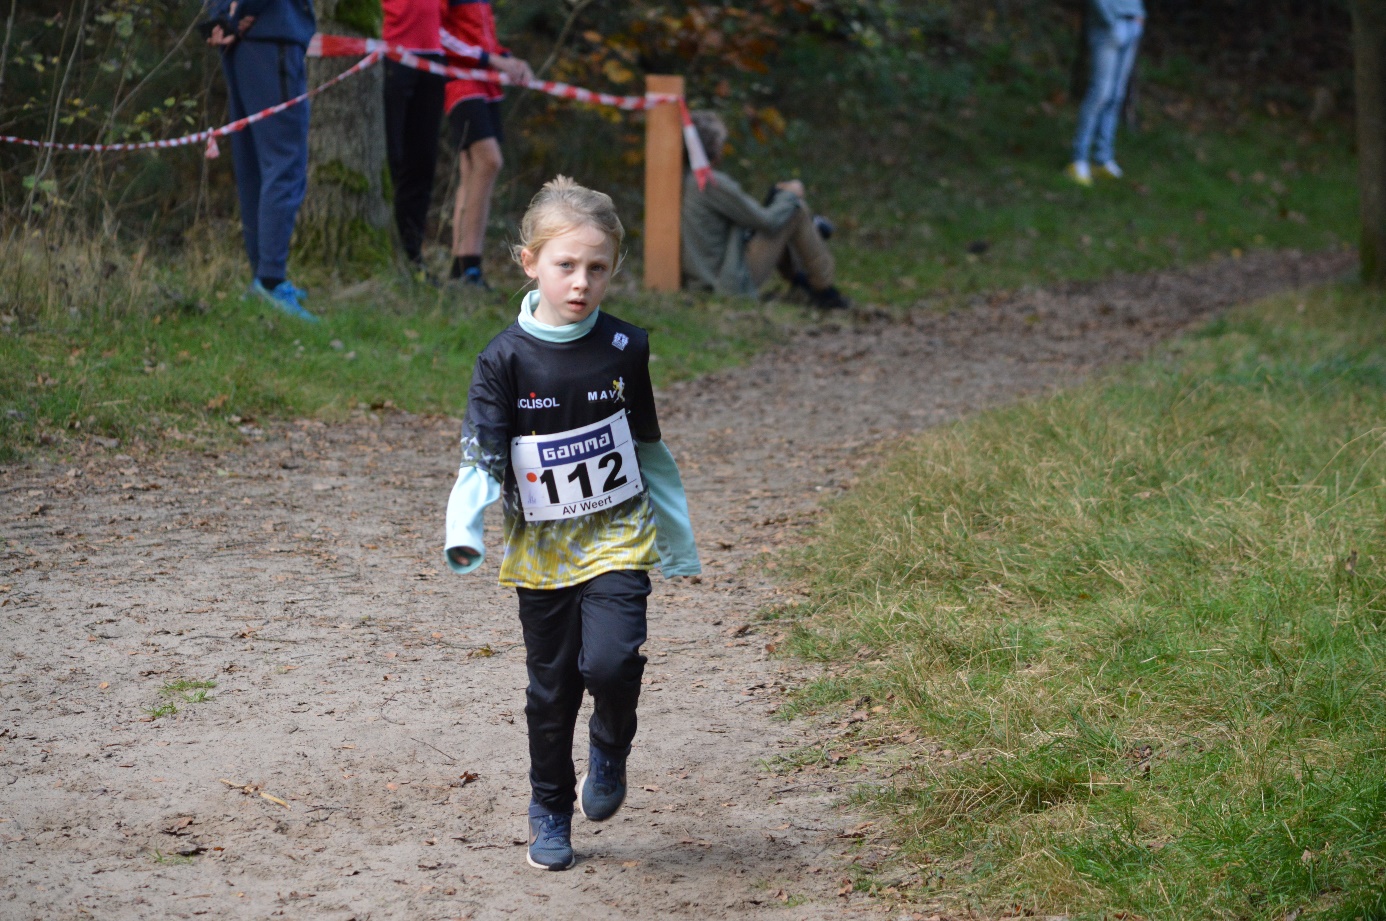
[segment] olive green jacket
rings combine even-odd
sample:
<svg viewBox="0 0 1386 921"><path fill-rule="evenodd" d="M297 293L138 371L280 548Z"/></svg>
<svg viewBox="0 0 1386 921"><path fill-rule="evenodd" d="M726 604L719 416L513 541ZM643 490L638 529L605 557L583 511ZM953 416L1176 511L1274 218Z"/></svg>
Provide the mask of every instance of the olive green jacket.
<svg viewBox="0 0 1386 921"><path fill-rule="evenodd" d="M684 288L710 290L726 295L755 296L757 291L745 262L746 240L755 233L773 234L793 217L800 201L797 195L780 190L768 205L763 205L746 193L731 177L720 171L714 171L704 190L699 190L696 178L691 172L685 173L681 212L681 268Z"/></svg>

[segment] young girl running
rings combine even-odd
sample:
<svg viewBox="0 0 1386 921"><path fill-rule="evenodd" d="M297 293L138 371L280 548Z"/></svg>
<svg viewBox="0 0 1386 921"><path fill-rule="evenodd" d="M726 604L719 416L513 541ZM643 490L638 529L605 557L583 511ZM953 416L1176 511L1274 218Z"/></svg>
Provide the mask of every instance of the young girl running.
<svg viewBox="0 0 1386 921"><path fill-rule="evenodd" d="M610 197L561 176L543 186L523 218L516 257L537 288L523 298L517 321L493 339L476 361L461 438L462 464L447 508L445 554L451 569L470 573L483 562L482 511L502 498L505 538L499 581L517 589L529 681L525 702L530 755L529 865L559 871L574 864L570 825L575 801L587 820L602 821L616 813L626 794L626 761L636 730L636 710L643 669L649 570L659 565L667 579L701 572L677 466L661 438L648 370L649 346L647 333L598 309L616 268L624 232ZM573 732L584 688L593 696L588 771L578 783L572 758Z"/></svg>

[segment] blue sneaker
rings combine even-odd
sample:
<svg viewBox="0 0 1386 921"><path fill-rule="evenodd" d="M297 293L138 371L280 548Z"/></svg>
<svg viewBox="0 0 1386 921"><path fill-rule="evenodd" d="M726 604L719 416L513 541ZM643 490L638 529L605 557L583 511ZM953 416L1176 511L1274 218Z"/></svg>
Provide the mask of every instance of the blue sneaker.
<svg viewBox="0 0 1386 921"><path fill-rule="evenodd" d="M250 291L268 302L281 311L297 319L312 323L320 322L318 318L303 307L299 300L305 293L286 280L277 285L273 290L266 289L258 278L251 283Z"/></svg>
<svg viewBox="0 0 1386 921"><path fill-rule="evenodd" d="M457 288L469 288L488 292L493 290L491 286L486 280L480 267L469 267L460 274L453 276L448 281L449 286Z"/></svg>
<svg viewBox="0 0 1386 921"><path fill-rule="evenodd" d="M527 863L534 868L552 871L561 871L570 868L575 863L575 855L571 845L571 813L553 814L532 803L529 808L530 841L527 851Z"/></svg>
<svg viewBox="0 0 1386 921"><path fill-rule="evenodd" d="M589 748L589 761L588 772L580 779L578 801L579 809L587 820L599 822L607 820L618 811L623 802L627 792L625 755L615 759L592 744Z"/></svg>

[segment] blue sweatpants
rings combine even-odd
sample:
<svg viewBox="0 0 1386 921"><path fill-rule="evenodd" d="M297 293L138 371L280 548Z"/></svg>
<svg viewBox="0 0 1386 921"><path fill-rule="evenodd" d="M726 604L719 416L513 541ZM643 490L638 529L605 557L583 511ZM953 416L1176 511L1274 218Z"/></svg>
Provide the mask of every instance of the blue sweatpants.
<svg viewBox="0 0 1386 921"><path fill-rule="evenodd" d="M230 135L246 250L254 277L285 278L291 236L307 185L309 105L306 101ZM233 120L253 114L306 92L305 48L295 43L241 40L224 53L222 61L229 92L230 112Z"/></svg>

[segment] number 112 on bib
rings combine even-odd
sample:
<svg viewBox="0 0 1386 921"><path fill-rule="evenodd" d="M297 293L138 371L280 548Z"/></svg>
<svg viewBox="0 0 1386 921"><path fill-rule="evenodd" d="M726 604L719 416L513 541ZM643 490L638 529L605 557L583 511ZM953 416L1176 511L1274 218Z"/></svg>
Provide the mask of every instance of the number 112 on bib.
<svg viewBox="0 0 1386 921"><path fill-rule="evenodd" d="M524 436L511 439L511 459L526 520L539 521L575 518L613 507L643 491L634 444L624 410L606 419L584 427L550 435Z"/></svg>

